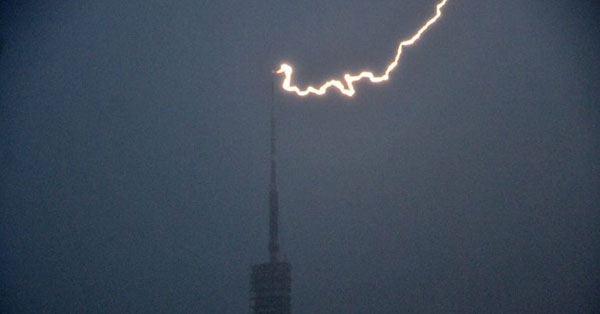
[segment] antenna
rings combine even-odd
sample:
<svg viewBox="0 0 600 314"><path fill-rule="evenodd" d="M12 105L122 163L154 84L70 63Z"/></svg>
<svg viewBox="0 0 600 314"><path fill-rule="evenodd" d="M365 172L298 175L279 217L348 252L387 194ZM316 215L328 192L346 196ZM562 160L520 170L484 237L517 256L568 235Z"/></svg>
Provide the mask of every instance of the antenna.
<svg viewBox="0 0 600 314"><path fill-rule="evenodd" d="M291 267L289 263L280 261L278 235L278 214L279 210L278 197L278 193L276 183L276 147L274 95L274 86L272 86L270 104L270 159L271 165L270 174L269 197L269 241L268 246L270 257L270 262L259 264L252 266L250 278L250 308L252 314L291 314Z"/></svg>
<svg viewBox="0 0 600 314"><path fill-rule="evenodd" d="M270 161L271 165L270 174L269 197L269 245L270 263L276 263L279 261L278 223L278 215L279 209L278 198L278 194L276 182L276 147L275 120L274 97L274 84L272 81L271 88L270 111L270 142L271 146L270 155Z"/></svg>

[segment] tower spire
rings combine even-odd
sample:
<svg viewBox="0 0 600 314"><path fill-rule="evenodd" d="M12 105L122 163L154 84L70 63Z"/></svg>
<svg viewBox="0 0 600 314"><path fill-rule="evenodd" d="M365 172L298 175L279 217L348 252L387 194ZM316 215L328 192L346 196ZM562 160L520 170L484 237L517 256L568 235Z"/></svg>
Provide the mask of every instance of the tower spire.
<svg viewBox="0 0 600 314"><path fill-rule="evenodd" d="M291 265L284 261L279 261L278 222L278 215L279 209L278 198L278 194L276 182L276 136L274 98L274 86L272 82L270 105L270 173L269 196L269 241L268 246L270 257L270 262L259 264L252 266L250 278L250 308L252 314L291 314Z"/></svg>
<svg viewBox="0 0 600 314"><path fill-rule="evenodd" d="M278 215L279 209L278 198L278 194L276 182L276 147L275 120L274 97L274 84L273 81L271 85L270 118L270 168L269 203L269 245L270 263L277 263L279 259L278 223Z"/></svg>

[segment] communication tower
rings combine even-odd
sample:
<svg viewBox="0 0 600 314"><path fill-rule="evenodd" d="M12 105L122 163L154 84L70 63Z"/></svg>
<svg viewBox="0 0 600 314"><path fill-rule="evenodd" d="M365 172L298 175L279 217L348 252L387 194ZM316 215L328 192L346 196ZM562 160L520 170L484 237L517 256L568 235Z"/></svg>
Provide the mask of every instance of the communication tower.
<svg viewBox="0 0 600 314"><path fill-rule="evenodd" d="M275 117L273 95L273 86L270 108L270 173L269 196L269 240L268 244L269 256L269 262L252 266L250 277L250 309L252 314L291 314L291 268L290 264L284 261L280 261L279 253L278 226L279 207L277 186L276 181L276 150Z"/></svg>

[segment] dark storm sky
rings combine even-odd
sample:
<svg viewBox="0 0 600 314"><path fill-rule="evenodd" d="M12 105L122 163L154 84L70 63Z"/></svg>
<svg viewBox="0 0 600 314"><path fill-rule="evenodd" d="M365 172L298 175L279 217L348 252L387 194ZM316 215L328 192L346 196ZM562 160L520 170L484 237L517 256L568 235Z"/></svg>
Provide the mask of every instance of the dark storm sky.
<svg viewBox="0 0 600 314"><path fill-rule="evenodd" d="M347 70L382 69L394 54L398 42L410 35L434 13L435 0L376 1L340 0L300 1L115 1L1 1L0 101L0 313L247 313L249 265L267 261L268 105L272 72L282 60L296 65L299 83L317 82ZM600 27L596 19L600 11L593 1L450 0L439 23L415 46L405 50L400 66L389 82L380 85L358 84L358 94L351 99L333 93L325 97L300 99L276 90L282 252L293 266L293 313L597 313L600 309Z"/></svg>

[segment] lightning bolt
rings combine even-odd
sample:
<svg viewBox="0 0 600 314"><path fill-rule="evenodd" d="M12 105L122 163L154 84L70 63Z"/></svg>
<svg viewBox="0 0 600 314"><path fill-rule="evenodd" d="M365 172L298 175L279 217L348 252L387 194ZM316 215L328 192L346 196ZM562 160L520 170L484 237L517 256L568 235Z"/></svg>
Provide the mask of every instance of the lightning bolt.
<svg viewBox="0 0 600 314"><path fill-rule="evenodd" d="M397 52L393 61L389 63L385 71L382 75L377 76L371 72L364 71L358 74L344 73L343 78L345 85L340 79L333 79L329 80L319 87L308 86L306 89L301 89L297 86L292 84L293 67L287 63L282 63L276 73L284 76L282 87L286 91L291 92L303 97L311 94L318 95L324 95L330 87L335 87L343 94L351 98L356 92L354 87L354 83L365 78L369 79L373 83L378 83L389 80L389 75L398 65L404 47L414 45L421 37L431 26L437 22L442 15L442 9L446 4L448 0L441 0L436 6L436 14L431 18L413 35L408 39L401 42L398 46Z"/></svg>

